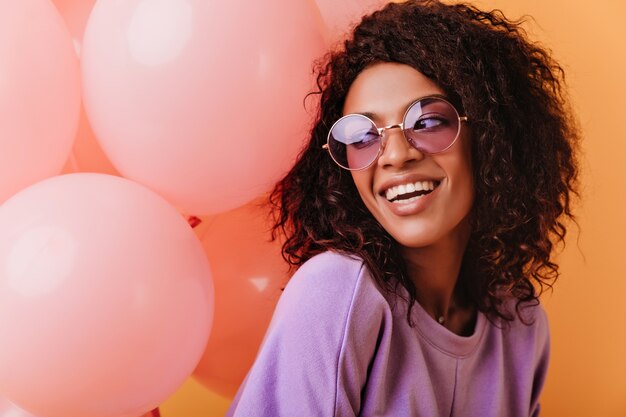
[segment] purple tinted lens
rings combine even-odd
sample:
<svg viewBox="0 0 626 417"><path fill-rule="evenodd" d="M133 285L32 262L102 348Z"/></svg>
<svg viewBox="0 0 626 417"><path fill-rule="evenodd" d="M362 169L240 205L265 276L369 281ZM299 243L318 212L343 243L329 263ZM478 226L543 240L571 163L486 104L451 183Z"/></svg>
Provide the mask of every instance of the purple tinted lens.
<svg viewBox="0 0 626 417"><path fill-rule="evenodd" d="M460 129L459 120L459 116L455 108L445 100L437 98L425 98L415 103L407 110L404 121L404 129L405 135L415 148L427 153L437 153L445 150L453 144L457 137Z"/></svg>
<svg viewBox="0 0 626 417"><path fill-rule="evenodd" d="M341 166L348 169L358 169L365 168L373 162L378 154L380 146L380 136L376 127L371 120L364 116L355 114L346 116L338 120L330 130L328 144L331 155L336 162Z"/></svg>

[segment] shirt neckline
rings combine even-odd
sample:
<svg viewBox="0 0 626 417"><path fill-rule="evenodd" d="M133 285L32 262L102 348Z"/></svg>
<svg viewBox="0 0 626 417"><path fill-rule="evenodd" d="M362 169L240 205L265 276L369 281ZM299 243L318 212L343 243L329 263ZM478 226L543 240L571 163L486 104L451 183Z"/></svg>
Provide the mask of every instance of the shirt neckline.
<svg viewBox="0 0 626 417"><path fill-rule="evenodd" d="M471 336L461 336L451 331L431 317L416 300L411 314L415 321L415 326L420 336L435 348L448 355L460 358L468 356L476 349L483 335L486 325L487 319L483 312L478 311L474 331Z"/></svg>

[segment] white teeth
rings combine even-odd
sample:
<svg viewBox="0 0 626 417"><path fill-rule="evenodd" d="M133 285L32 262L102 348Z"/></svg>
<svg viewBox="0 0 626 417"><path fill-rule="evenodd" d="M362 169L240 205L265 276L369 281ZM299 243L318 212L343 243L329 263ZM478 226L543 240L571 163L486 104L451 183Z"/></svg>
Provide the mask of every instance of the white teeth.
<svg viewBox="0 0 626 417"><path fill-rule="evenodd" d="M396 194L395 195L391 187L390 189L387 189L385 195L388 200L390 200L394 198Z"/></svg>
<svg viewBox="0 0 626 417"><path fill-rule="evenodd" d="M435 181L418 181L414 183L409 183L391 187L385 191L385 196L388 200L392 200L398 196L401 195L418 191L430 191L434 190L435 186ZM413 201L422 196L416 196L409 199L403 199L401 203L405 203Z"/></svg>

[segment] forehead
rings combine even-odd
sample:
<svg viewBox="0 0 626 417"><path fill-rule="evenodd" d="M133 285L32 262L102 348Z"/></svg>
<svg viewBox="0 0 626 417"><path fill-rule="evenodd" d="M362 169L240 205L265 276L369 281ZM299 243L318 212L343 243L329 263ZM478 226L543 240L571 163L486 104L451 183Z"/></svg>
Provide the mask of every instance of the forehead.
<svg viewBox="0 0 626 417"><path fill-rule="evenodd" d="M386 63L377 63L367 67L358 75L350 87L346 96L343 110L343 114L358 113L365 113L371 115L380 120L401 117L409 104L422 97L435 94L444 95L443 90L433 81L415 69L404 64L384 62Z"/></svg>

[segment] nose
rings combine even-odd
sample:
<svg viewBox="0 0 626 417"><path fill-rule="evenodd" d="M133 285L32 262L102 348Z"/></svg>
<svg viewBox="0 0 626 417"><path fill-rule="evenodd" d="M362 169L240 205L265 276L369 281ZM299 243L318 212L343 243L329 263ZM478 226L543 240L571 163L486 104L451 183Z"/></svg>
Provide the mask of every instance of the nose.
<svg viewBox="0 0 626 417"><path fill-rule="evenodd" d="M411 145L405 136L401 125L388 126L383 132L382 145L382 152L378 160L378 165L382 167L387 166L401 167L412 161L418 161L424 158L424 154L420 151Z"/></svg>

